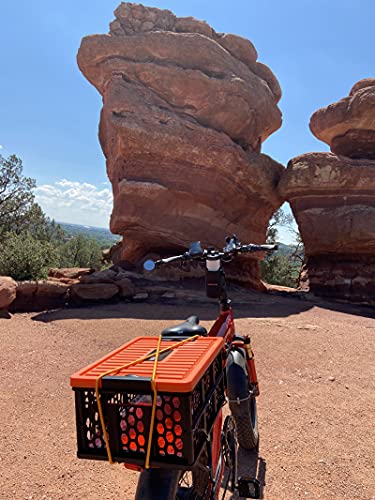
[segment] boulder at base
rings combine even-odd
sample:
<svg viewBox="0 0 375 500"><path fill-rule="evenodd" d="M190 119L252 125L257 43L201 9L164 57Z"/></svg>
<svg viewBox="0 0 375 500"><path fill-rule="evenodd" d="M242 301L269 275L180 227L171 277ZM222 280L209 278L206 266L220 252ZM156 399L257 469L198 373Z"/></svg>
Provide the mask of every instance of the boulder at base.
<svg viewBox="0 0 375 500"><path fill-rule="evenodd" d="M109 283L99 283L81 284L73 284L70 289L71 298L75 301L103 301L111 299L115 297L119 292L119 288L117 285Z"/></svg>
<svg viewBox="0 0 375 500"><path fill-rule="evenodd" d="M63 307L67 303L69 286L68 284L58 281L44 280L37 282L29 281L19 282L17 288L17 294L15 299L11 306L11 310L15 312L38 311Z"/></svg>
<svg viewBox="0 0 375 500"><path fill-rule="evenodd" d="M16 296L17 283L11 278L6 276L0 276L0 309L7 309L11 304L15 300Z"/></svg>

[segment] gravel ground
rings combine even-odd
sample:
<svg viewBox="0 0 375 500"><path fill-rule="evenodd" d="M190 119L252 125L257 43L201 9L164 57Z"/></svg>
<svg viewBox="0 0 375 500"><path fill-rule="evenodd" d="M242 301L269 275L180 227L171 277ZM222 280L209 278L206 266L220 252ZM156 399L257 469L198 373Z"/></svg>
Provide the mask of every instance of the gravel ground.
<svg viewBox="0 0 375 500"><path fill-rule="evenodd" d="M375 366L374 362L375 326L373 310L309 302L288 298L250 294L248 302L237 309L237 331L252 334L261 392L258 402L261 439L259 454L239 452L240 473L248 475L256 474L263 485L263 497L268 500L297 499L375 499ZM209 327L217 310L211 305L116 304L92 308L72 309L46 313L18 314L9 319L0 319L1 371L0 495L0 499L132 499L135 490L138 474L125 469L120 465L76 459L75 424L73 394L69 386L69 376L80 368L137 335L157 335L161 329L195 313L200 315L203 324Z"/></svg>

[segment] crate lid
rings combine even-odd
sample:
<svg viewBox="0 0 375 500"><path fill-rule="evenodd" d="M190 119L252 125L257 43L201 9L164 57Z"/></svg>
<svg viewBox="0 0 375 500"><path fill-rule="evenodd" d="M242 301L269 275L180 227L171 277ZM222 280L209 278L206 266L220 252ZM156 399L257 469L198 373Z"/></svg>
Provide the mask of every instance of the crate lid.
<svg viewBox="0 0 375 500"><path fill-rule="evenodd" d="M158 364L156 379L157 390L167 392L188 392L192 391L211 363L223 347L224 343L223 338L211 337L198 337L197 339L187 342L163 355ZM153 352L157 348L158 337L137 337L122 346L72 375L70 379L71 386L77 388L95 388L96 379L107 371L131 362ZM151 377L154 364L154 358L119 371L116 376L136 375L142 377ZM162 340L161 349L176 344L174 340Z"/></svg>

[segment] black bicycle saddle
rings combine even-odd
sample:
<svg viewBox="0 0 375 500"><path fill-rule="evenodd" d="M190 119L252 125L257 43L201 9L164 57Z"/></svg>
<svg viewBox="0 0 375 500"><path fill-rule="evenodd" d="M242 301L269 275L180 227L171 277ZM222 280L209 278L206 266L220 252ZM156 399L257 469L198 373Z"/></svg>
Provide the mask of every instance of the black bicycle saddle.
<svg viewBox="0 0 375 500"><path fill-rule="evenodd" d="M200 335L207 336L207 330L203 326L199 325L199 316L190 316L186 321L180 324L173 326L167 328L162 331L162 336L171 336L171 337Z"/></svg>

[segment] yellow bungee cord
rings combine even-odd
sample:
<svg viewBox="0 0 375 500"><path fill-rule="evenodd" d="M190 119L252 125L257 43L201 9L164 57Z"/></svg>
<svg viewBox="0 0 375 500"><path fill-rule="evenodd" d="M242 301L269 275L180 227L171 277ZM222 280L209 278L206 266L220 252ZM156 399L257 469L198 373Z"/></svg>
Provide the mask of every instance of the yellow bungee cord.
<svg viewBox="0 0 375 500"><path fill-rule="evenodd" d="M159 335L156 352L144 356L133 361L107 371L98 376L95 383L95 393L98 409L99 417L107 452L108 460L110 464L114 464L110 447L108 434L105 424L103 411L99 391L101 379L110 374L115 374L124 369L128 368L151 358L155 356L152 376L151 381L151 386L153 393L153 400L150 426L145 463L146 470L150 467L149 463L150 459L152 439L153 435L155 415L157 403L157 394L156 379L157 367L160 354L174 349L182 345L187 342L194 340L200 336L198 335L192 336L160 350L162 335Z"/></svg>

